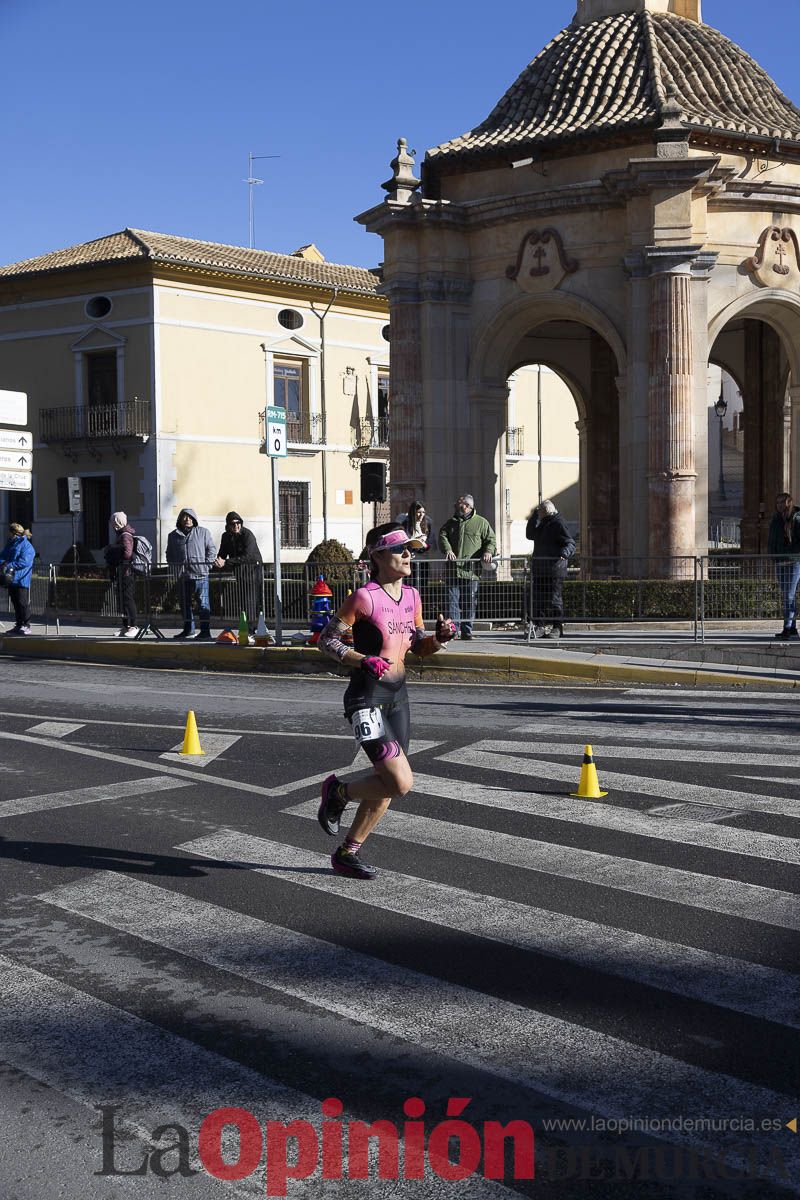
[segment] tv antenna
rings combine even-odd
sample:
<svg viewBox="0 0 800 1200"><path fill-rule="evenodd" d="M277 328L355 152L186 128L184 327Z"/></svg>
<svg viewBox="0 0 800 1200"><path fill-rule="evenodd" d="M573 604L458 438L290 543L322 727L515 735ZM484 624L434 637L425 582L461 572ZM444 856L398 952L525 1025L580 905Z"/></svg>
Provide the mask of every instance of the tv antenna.
<svg viewBox="0 0 800 1200"><path fill-rule="evenodd" d="M248 186L249 237L249 248L254 249L254 187L264 184L264 180L253 176L253 165L255 161L261 161L267 159L275 159L281 157L276 155L255 155L249 152L248 159L248 177L245 181Z"/></svg>

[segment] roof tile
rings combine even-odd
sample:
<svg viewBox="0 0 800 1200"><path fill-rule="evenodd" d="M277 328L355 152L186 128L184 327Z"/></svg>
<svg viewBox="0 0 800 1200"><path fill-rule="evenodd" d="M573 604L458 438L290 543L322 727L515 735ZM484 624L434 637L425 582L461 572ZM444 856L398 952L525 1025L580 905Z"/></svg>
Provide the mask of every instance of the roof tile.
<svg viewBox="0 0 800 1200"><path fill-rule="evenodd" d="M530 149L532 143L555 142L564 138L655 127L661 123L667 89L673 90L688 127L715 129L737 135L764 137L800 142L800 111L784 96L765 71L740 48L713 27L672 15L647 13L619 14L584 25L573 25L560 32L528 66L481 124L471 131L427 151L426 164L435 169L446 162L498 154L515 155Z"/></svg>
<svg viewBox="0 0 800 1200"><path fill-rule="evenodd" d="M342 292L375 295L380 279L375 272L360 267L316 261L295 256L210 242L136 229L126 229L120 232L0 268L0 278L44 274L126 261L146 261L164 265L173 264L240 275L265 280L311 286L338 287Z"/></svg>

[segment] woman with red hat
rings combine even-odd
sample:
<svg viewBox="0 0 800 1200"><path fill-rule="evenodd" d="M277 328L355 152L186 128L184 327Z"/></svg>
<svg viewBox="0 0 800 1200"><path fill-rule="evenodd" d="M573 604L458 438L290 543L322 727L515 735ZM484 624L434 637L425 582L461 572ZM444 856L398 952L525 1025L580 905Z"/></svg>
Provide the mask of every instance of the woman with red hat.
<svg viewBox="0 0 800 1200"><path fill-rule="evenodd" d="M399 524L386 524L373 530L370 542L371 580L349 596L321 634L317 645L324 653L353 668L344 699L345 716L351 722L356 740L373 764L373 774L346 784L332 774L324 781L318 819L327 834L336 836L345 807L351 802L359 805L349 832L331 859L335 872L359 879L372 879L378 872L360 859L360 847L382 818L394 796L407 795L414 781L407 757L410 734L410 720L404 661L409 650L422 657L438 652L456 633L454 624L439 614L434 635L425 634L419 593L407 583L411 570L410 536Z"/></svg>

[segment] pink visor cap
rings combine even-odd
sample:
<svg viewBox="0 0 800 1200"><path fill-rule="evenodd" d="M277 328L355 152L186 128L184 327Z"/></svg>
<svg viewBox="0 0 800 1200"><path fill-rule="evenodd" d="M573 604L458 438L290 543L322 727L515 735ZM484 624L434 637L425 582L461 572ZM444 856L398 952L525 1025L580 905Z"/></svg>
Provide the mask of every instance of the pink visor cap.
<svg viewBox="0 0 800 1200"><path fill-rule="evenodd" d="M386 549L401 550L412 540L406 532L401 529L391 531L384 535L375 543L370 548L370 554Z"/></svg>

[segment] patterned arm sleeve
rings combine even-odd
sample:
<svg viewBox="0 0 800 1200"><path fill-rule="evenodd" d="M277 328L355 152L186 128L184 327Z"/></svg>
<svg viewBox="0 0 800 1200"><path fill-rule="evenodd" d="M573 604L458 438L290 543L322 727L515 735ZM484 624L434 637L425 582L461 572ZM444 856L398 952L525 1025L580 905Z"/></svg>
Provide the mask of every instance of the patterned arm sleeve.
<svg viewBox="0 0 800 1200"><path fill-rule="evenodd" d="M342 662L353 646L344 641L352 626L340 618L338 614L331 618L328 624L320 634L317 644L320 651L330 657Z"/></svg>
<svg viewBox="0 0 800 1200"><path fill-rule="evenodd" d="M348 597L320 634L317 644L319 649L329 657L333 658L340 662L344 661L347 653L353 649L351 632L354 624L360 614L360 603L357 592Z"/></svg>

